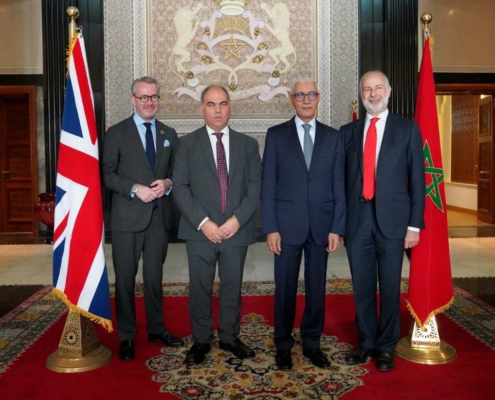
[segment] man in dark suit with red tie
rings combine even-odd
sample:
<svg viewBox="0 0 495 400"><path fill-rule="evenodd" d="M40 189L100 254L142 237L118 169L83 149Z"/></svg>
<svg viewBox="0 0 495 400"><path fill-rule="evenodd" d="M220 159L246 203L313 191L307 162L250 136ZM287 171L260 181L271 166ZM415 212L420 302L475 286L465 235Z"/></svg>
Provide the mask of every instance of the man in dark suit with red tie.
<svg viewBox="0 0 495 400"><path fill-rule="evenodd" d="M376 355L376 368L381 371L390 371L395 367L394 352L400 333L400 292L401 272L405 249L411 248L419 242L419 230L424 228L425 177L421 135L415 122L390 113L387 107L391 89L388 79L381 71L370 71L361 78L360 86L361 98L367 112L366 117L341 127L344 140L346 163L345 173L347 212L345 235L344 239L351 270L356 311L356 326L359 338L358 347L347 355L346 363L351 365L365 363L369 355ZM376 293L378 280L380 297L378 302Z"/></svg>
<svg viewBox="0 0 495 400"><path fill-rule="evenodd" d="M296 116L290 120L269 129L266 136L263 161L262 200L262 228L269 250L274 253L275 269L275 327L276 364L280 370L288 370L292 368L291 350L295 343L292 333L295 319L297 287L301 260L304 252L306 302L300 328L304 356L308 357L312 364L321 368L329 367L330 362L320 348L320 341L324 325L326 276L328 253L338 249L340 236L344 234L345 223L344 158L342 138L338 131L317 121L315 117L321 95L313 79L298 79L292 86L289 100L296 111Z"/></svg>
<svg viewBox="0 0 495 400"><path fill-rule="evenodd" d="M255 227L254 214L259 203L261 180L261 163L257 141L228 127L231 111L229 94L223 86L211 85L202 91L200 111L206 123L203 127L180 138L175 157L173 178L174 186L174 198L181 214L178 237L186 241L189 271L189 311L194 343L186 355L185 363L194 365L203 363L211 348L211 343L214 337L212 303L213 287L217 263L220 281L218 334L220 348L230 352L239 359L255 357L254 351L239 338L240 329L241 293L244 266L248 245L255 243Z"/></svg>

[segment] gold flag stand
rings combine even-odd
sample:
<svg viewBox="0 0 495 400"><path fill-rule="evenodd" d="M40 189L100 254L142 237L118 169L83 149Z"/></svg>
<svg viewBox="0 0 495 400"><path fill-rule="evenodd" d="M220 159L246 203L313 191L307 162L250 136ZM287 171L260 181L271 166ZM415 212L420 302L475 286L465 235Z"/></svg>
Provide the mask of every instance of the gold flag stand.
<svg viewBox="0 0 495 400"><path fill-rule="evenodd" d="M89 371L99 368L110 362L112 358L112 354L110 350L100 344L93 322L89 319L74 311L69 310L63 333L57 350L49 356L45 364L46 368L52 371L62 373L73 373ZM68 7L67 13L71 19L69 26L69 43L73 35L77 33L77 27L75 21L79 15L79 10L75 7Z"/></svg>
<svg viewBox="0 0 495 400"><path fill-rule="evenodd" d="M435 317L431 317L428 323L422 329L414 321L410 337L405 337L401 339L397 345L395 350L398 356L409 361L422 364L427 364L431 365L444 364L454 361L457 357L456 350L446 342L441 340L438 331L438 327L436 323Z"/></svg>
<svg viewBox="0 0 495 400"><path fill-rule="evenodd" d="M57 350L49 356L45 364L48 369L55 372L66 373L84 372L99 368L110 362L112 358L112 354L110 350L100 344L97 334L92 321L76 312L69 310L63 333Z"/></svg>

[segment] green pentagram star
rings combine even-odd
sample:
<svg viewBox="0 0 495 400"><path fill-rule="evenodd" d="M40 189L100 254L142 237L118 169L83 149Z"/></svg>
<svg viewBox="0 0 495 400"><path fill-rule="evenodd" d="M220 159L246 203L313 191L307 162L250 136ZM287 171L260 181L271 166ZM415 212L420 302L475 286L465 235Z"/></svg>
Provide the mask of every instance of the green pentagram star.
<svg viewBox="0 0 495 400"><path fill-rule="evenodd" d="M430 197L432 201L439 210L443 212L443 206L439 187L440 183L444 180L444 174L442 168L435 168L432 157L430 149L427 141L426 140L423 150L425 165L425 174L430 174L432 183L426 186L426 191L425 195Z"/></svg>

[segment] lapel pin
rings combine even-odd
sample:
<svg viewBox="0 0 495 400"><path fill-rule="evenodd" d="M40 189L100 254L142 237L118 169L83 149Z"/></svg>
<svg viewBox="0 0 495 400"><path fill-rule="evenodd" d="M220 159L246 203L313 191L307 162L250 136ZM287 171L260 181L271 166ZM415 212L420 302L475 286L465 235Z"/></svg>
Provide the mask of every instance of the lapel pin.
<svg viewBox="0 0 495 400"><path fill-rule="evenodd" d="M160 130L160 134L164 135L163 134L165 133L164 130Z"/></svg>

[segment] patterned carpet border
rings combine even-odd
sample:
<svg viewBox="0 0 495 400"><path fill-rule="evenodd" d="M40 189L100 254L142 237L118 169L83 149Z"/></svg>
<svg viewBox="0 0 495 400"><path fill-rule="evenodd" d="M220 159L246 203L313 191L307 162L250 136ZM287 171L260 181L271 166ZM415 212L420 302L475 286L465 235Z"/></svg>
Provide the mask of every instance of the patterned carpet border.
<svg viewBox="0 0 495 400"><path fill-rule="evenodd" d="M51 291L51 286L46 286L15 309L0 319L0 374L38 340L44 332L63 315L67 308ZM487 345L490 349L495 350L495 309L459 288L454 287L455 303L444 314L476 338ZM273 294L274 288L274 281L266 281L264 282L245 282L243 286L243 296L260 296ZM327 294L352 294L352 287L349 279L332 279L327 281ZM165 296L188 296L188 283L171 283L163 285ZM407 291L408 279L403 279L401 289L402 293ZM142 296L142 285L136 285L136 296ZM301 280L298 290L299 295L304 293L304 284ZM219 285L215 285L216 291ZM112 296L114 290L112 286Z"/></svg>

